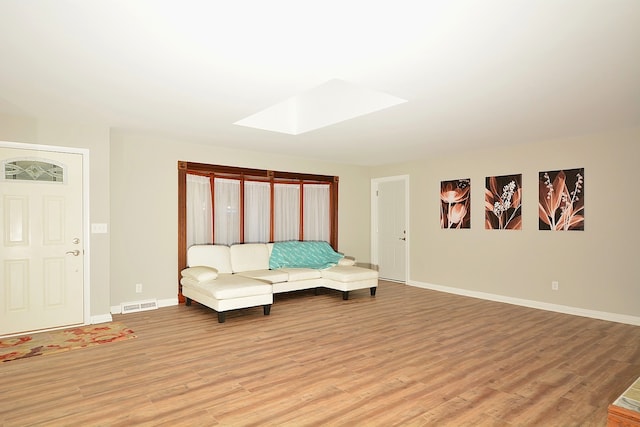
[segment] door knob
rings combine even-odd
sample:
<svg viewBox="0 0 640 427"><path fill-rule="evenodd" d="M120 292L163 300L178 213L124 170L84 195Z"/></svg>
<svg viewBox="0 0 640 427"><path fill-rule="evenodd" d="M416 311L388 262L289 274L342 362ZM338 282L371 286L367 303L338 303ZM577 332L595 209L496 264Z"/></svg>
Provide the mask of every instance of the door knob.
<svg viewBox="0 0 640 427"><path fill-rule="evenodd" d="M79 256L80 252L79 250L75 250L71 251L67 251L66 254L70 254L74 256Z"/></svg>

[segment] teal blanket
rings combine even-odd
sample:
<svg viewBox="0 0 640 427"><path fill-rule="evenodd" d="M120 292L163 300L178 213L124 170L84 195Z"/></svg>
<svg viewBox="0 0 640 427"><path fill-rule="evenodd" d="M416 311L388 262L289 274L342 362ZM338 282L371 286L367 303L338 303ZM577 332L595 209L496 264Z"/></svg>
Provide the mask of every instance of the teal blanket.
<svg viewBox="0 0 640 427"><path fill-rule="evenodd" d="M273 249L269 261L269 269L288 268L306 268L323 269L336 265L343 255L336 252L333 249L327 242L321 241L287 241L283 242L274 242Z"/></svg>

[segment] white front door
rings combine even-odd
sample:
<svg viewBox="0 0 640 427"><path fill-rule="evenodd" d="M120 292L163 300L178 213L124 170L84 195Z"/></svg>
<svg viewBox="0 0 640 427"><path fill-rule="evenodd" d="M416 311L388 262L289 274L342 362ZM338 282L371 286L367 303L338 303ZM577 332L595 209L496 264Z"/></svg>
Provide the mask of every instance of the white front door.
<svg viewBox="0 0 640 427"><path fill-rule="evenodd" d="M2 281L0 292L0 336L32 331L82 324L84 320L84 292L83 175L83 154L0 147L0 243L2 250L0 261L0 277Z"/></svg>
<svg viewBox="0 0 640 427"><path fill-rule="evenodd" d="M377 261L380 278L400 282L407 282L407 243L408 233L406 221L407 206L406 199L406 190L407 178L400 177L396 179L385 179L374 182L377 187L373 206L376 206L377 220L376 240L377 244Z"/></svg>

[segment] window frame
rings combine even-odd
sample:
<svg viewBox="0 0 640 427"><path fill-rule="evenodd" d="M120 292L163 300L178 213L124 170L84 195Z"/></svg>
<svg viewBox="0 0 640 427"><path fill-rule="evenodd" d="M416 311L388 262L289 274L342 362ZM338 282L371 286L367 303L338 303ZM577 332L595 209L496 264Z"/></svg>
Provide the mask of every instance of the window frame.
<svg viewBox="0 0 640 427"><path fill-rule="evenodd" d="M240 240L244 242L244 181L250 181L270 182L271 187L270 237L274 237L274 184L279 183L300 185L300 213L299 220L300 240L303 240L304 220L303 212L304 200L304 184L329 184L329 221L330 225L329 240L330 245L337 251L338 247L338 192L339 176L333 176L257 169L183 161L178 161L178 270L177 274L178 282L178 296L179 302L184 302L180 281L180 273L187 265L186 255L187 251L187 229L186 216L187 196L187 174L201 175L210 177L212 185L215 177L234 179L240 179L240 198L241 202L240 223Z"/></svg>

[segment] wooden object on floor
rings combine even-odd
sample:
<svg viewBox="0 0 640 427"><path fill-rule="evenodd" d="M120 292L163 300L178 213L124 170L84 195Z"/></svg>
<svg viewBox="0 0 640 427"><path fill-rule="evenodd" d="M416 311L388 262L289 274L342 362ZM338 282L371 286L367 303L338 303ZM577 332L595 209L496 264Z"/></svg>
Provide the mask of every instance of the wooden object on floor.
<svg viewBox="0 0 640 427"><path fill-rule="evenodd" d="M639 378L608 407L608 418L607 427L640 427L640 378Z"/></svg>
<svg viewBox="0 0 640 427"><path fill-rule="evenodd" d="M452 426L605 426L608 406L628 387L630 379L640 376L640 327L556 313L438 292L380 280L376 298L365 289L350 292L349 300L343 301L340 292L323 289L276 295L271 316L263 316L259 307L228 312L228 323L219 324L214 311L195 304L113 316L134 330L136 339L48 356L0 363L0 425L6 427L32 425L101 425L120 426L143 425L212 425Z"/></svg>

